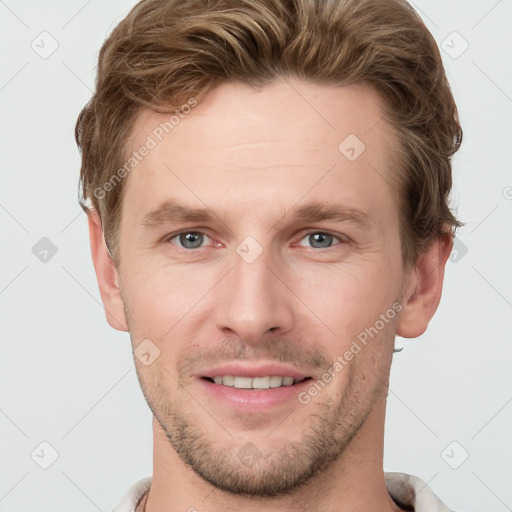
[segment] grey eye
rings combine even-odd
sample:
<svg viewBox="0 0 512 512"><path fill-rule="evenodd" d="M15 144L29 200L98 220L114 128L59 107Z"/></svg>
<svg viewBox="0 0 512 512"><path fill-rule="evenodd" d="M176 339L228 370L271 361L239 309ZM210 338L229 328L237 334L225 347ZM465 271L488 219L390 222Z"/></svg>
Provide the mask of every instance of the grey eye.
<svg viewBox="0 0 512 512"><path fill-rule="evenodd" d="M197 232L183 232L172 239L179 239L179 245L186 249L193 249L201 247L204 241L205 235L201 233Z"/></svg>
<svg viewBox="0 0 512 512"><path fill-rule="evenodd" d="M301 240L307 240L309 243L309 245L305 245L306 247L319 248L317 249L328 248L333 245L333 241L339 238L327 233L319 232L314 232L316 233L311 233ZM305 246L302 242L298 245Z"/></svg>

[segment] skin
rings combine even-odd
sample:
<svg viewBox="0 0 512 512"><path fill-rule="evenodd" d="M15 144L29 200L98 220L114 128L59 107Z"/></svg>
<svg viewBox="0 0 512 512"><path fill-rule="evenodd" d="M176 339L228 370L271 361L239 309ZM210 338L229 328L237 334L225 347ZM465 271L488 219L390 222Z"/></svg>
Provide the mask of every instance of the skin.
<svg viewBox="0 0 512 512"><path fill-rule="evenodd" d="M146 510L269 511L320 510L324 511L401 510L386 491L382 466L386 396L395 335L415 338L424 332L440 301L445 264L453 245L448 237L438 237L414 265L405 268L401 258L397 191L393 186L396 167L392 148L396 146L392 127L384 120L379 95L366 85L341 87L280 80L259 90L228 82L211 91L127 176L119 234L120 265L115 266L106 249L98 215L91 211L89 220L92 254L107 319L114 328L130 332L134 350L147 337L161 353L149 366L134 358L144 395L153 412L154 452L153 482L145 505ZM256 364L282 360L317 380L350 347L353 340L396 304L401 309L306 406L294 398L262 412L232 408L205 394L199 374L214 363L244 361ZM366 226L350 220L298 221L288 212L311 202L337 202L368 213ZM167 222L153 227L143 226L144 216L169 199L194 208L210 208L217 216L210 222ZM156 127L170 117L143 110L134 124L129 153L141 146ZM356 134L367 148L355 161L349 161L337 148L348 134ZM249 264L235 250L250 235L263 251ZM184 231L205 233L201 248L185 249L174 235ZM249 443L258 454L255 464L242 464L237 454ZM313 232L335 236L319 247L309 235Z"/></svg>

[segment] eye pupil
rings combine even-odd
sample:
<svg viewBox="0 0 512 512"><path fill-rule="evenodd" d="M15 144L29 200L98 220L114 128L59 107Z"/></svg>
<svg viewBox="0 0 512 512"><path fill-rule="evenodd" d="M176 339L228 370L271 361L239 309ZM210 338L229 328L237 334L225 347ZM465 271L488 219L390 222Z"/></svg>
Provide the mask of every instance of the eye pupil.
<svg viewBox="0 0 512 512"><path fill-rule="evenodd" d="M188 232L190 233L180 234L180 242L183 247L189 249L200 247L202 243L202 234L198 233Z"/></svg>
<svg viewBox="0 0 512 512"><path fill-rule="evenodd" d="M316 248L322 248L329 247L332 243L332 235L327 234L323 233L315 233L309 235L311 245ZM314 245L316 244L321 244L319 245Z"/></svg>

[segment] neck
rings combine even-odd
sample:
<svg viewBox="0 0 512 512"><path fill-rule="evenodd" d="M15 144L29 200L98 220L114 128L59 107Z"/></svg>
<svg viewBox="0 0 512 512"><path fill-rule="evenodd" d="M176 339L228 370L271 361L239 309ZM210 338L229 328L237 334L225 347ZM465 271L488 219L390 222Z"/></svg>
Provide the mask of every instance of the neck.
<svg viewBox="0 0 512 512"><path fill-rule="evenodd" d="M401 510L391 498L386 488L382 466L385 406L385 399L377 403L365 423L358 432L342 455L333 464L311 479L306 484L284 496L270 498L250 497L229 494L214 487L199 476L179 458L158 422L153 417L154 448L153 477L150 492L141 502L139 509L148 512L162 512L168 510L207 510L211 512L232 512L243 510L247 512L294 511L298 509L344 512L352 512L363 510L378 510L382 512L397 512Z"/></svg>

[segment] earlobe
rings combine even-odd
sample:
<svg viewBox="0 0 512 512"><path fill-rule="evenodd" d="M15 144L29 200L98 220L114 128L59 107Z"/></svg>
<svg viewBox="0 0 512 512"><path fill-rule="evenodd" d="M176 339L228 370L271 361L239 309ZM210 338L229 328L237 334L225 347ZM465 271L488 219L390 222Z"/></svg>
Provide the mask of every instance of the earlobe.
<svg viewBox="0 0 512 512"><path fill-rule="evenodd" d="M120 291L117 270L108 250L107 246L105 242L100 218L97 212L93 210L88 210L88 218L91 252L101 297L105 311L107 320L111 327L121 331L128 331L127 323Z"/></svg>
<svg viewBox="0 0 512 512"><path fill-rule="evenodd" d="M403 298L403 306L397 328L397 335L406 338L415 338L424 333L440 302L444 277L445 266L453 245L452 236L444 234L437 237L432 243L428 250L420 256L410 276L409 287Z"/></svg>

